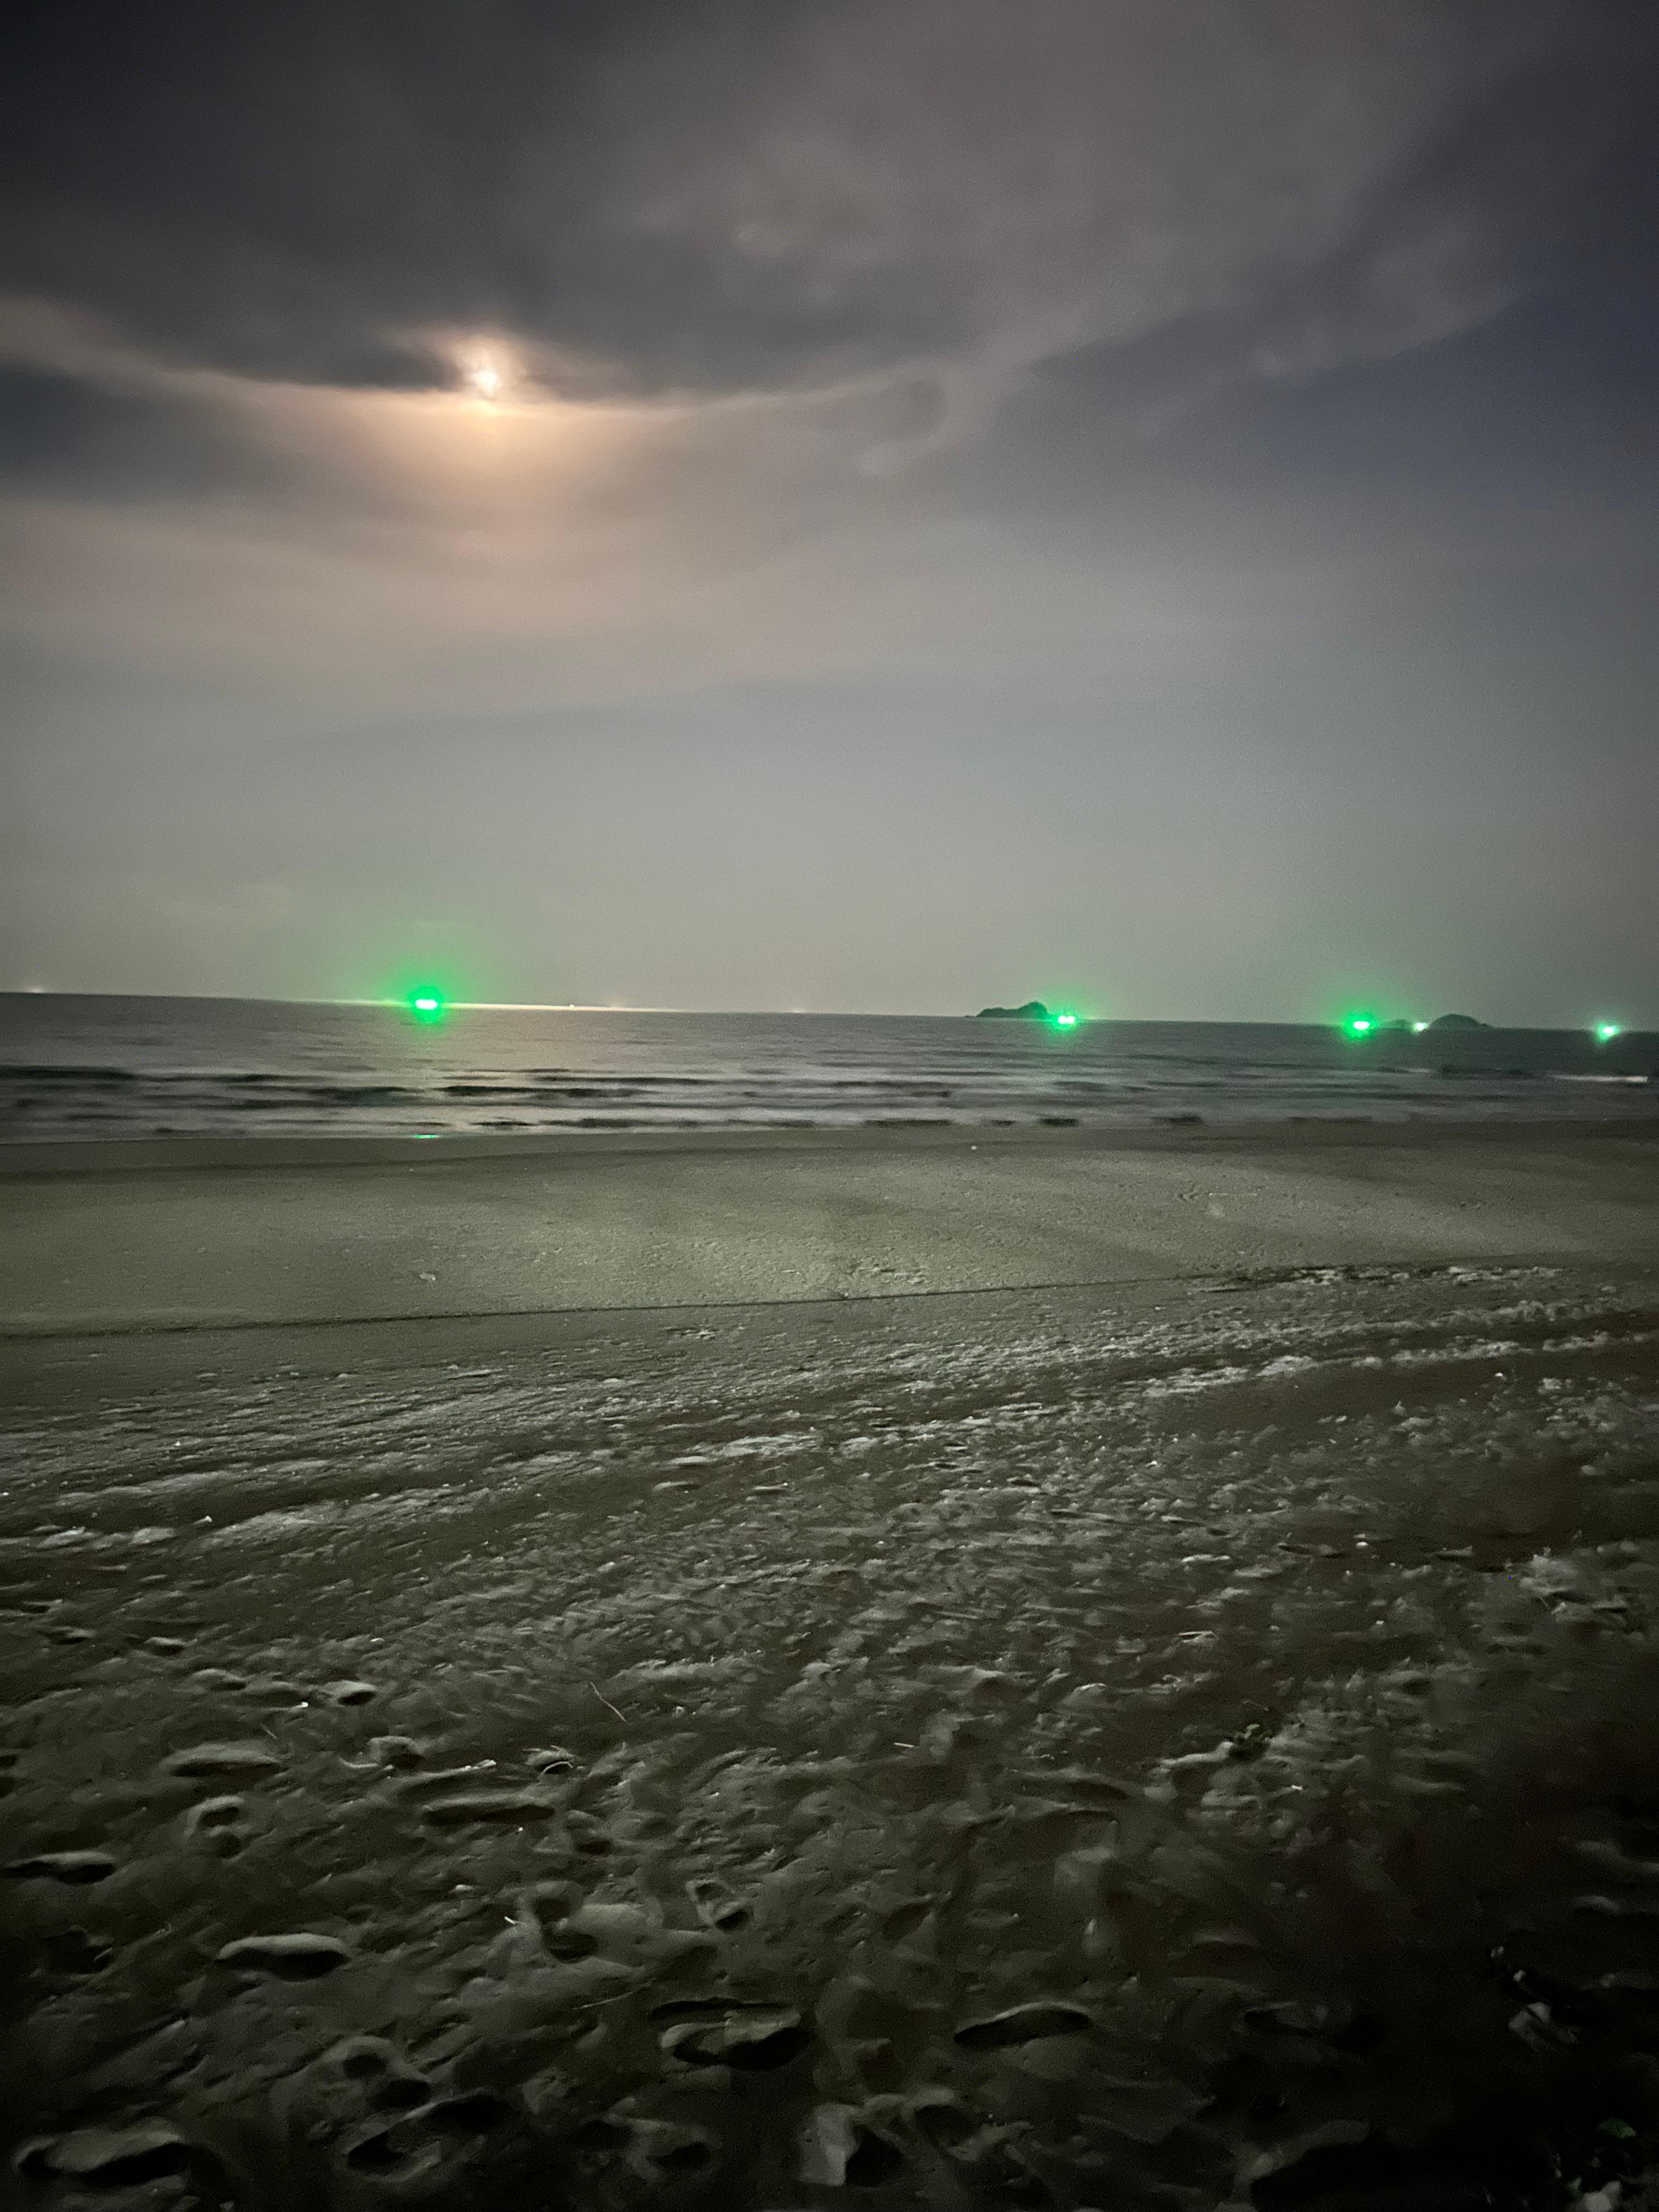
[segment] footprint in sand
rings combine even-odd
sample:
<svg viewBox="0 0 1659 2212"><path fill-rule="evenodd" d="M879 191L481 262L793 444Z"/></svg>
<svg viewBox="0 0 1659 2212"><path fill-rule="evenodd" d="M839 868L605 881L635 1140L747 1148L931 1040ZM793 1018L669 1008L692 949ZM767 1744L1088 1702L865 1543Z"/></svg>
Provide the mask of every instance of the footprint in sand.
<svg viewBox="0 0 1659 2212"><path fill-rule="evenodd" d="M747 1925L752 1916L750 1907L717 1880L701 1878L688 1881L685 1887L703 1924L721 1933L733 1933Z"/></svg>
<svg viewBox="0 0 1659 2212"><path fill-rule="evenodd" d="M1078 2007L1060 2002L1034 2002L1011 2008L977 2021L969 2022L956 2031L954 2041L969 2051L1008 2049L1041 2039L1088 2034L1095 2025L1091 2015Z"/></svg>
<svg viewBox="0 0 1659 2212"><path fill-rule="evenodd" d="M517 1826L552 1819L559 1808L553 1802L520 1791L476 1789L432 1800L421 1807L421 1817L428 1825L441 1829L481 1824Z"/></svg>
<svg viewBox="0 0 1659 2212"><path fill-rule="evenodd" d="M331 1704L339 1707L357 1707L371 1703L378 1693L375 1685L360 1680L346 1679L323 1685L319 1695Z"/></svg>
<svg viewBox="0 0 1659 2212"><path fill-rule="evenodd" d="M280 1771L283 1762L267 1744L249 1741L227 1741L203 1744L172 1753L163 1762L163 1771L183 1779L215 1779L267 1775Z"/></svg>
<svg viewBox="0 0 1659 2212"><path fill-rule="evenodd" d="M116 1870L116 1861L107 1854L95 1850L69 1850L40 1854L11 1863L3 1869L7 1877L15 1880L51 1879L67 1885L83 1886L100 1882L110 1877Z"/></svg>
<svg viewBox="0 0 1659 2212"><path fill-rule="evenodd" d="M380 2115L410 2113L430 2103L434 2094L430 2083L410 2065L394 2046L380 2038L360 2034L336 2045L325 2054L322 2064L325 2076L337 2076L353 2107Z"/></svg>
<svg viewBox="0 0 1659 2212"><path fill-rule="evenodd" d="M788 2064L807 2050L813 2040L799 2012L788 2008L712 1997L672 2001L659 2006L650 2014L665 2057L686 2066L725 2066L741 2072L773 2071Z"/></svg>
<svg viewBox="0 0 1659 2212"><path fill-rule="evenodd" d="M919 2134L936 2148L951 2153L970 2140L979 2130L983 2123L948 2091L926 2088L907 2102L910 2120Z"/></svg>
<svg viewBox="0 0 1659 2212"><path fill-rule="evenodd" d="M594 1955L599 1948L598 1936L573 1923L572 1916L580 1912L585 1899L578 1885L561 1880L539 1882L527 1893L526 1903L541 1935L543 1945L550 1958L558 1964L570 1964Z"/></svg>
<svg viewBox="0 0 1659 2212"><path fill-rule="evenodd" d="M373 1763L405 1771L420 1768L428 1755L426 1748L416 1740L404 1735L386 1735L371 1738L367 1747L367 1756Z"/></svg>
<svg viewBox="0 0 1659 2212"><path fill-rule="evenodd" d="M195 2176L205 2179L220 2172L213 2154L163 2123L151 2122L125 2129L88 2128L55 2137L40 2138L25 2146L15 2160L16 2171L31 2180L60 2179L80 2183L98 2192L131 2190L149 2184Z"/></svg>
<svg viewBox="0 0 1659 2212"><path fill-rule="evenodd" d="M95 1942L84 1929L72 1927L52 1933L42 1939L40 1948L43 1964L49 1973L84 1978L100 1973L113 1957L112 1947Z"/></svg>
<svg viewBox="0 0 1659 2212"><path fill-rule="evenodd" d="M613 1850L612 1840L598 1820L588 1815L573 1812L567 1814L567 1825L572 1842L579 1854L586 1857L597 1858L608 1856Z"/></svg>
<svg viewBox="0 0 1659 2212"><path fill-rule="evenodd" d="M226 1858L239 1853L246 1840L242 1799L228 1794L203 1800L185 1814L183 1825L186 1838L203 1844Z"/></svg>
<svg viewBox="0 0 1659 2212"><path fill-rule="evenodd" d="M487 2090L473 2090L440 2100L422 2117L424 2123L445 2134L458 2137L477 2136L494 2130L507 2118L511 2109L503 2099Z"/></svg>
<svg viewBox="0 0 1659 2212"><path fill-rule="evenodd" d="M630 2141L626 2155L628 2165L648 2182L705 2172L714 2161L718 2146L713 2139L698 2130L678 2124L630 2116L628 2122Z"/></svg>
<svg viewBox="0 0 1659 2212"><path fill-rule="evenodd" d="M331 2047L324 2056L322 2064L352 2081L375 2079L398 2063L398 2057L393 2046L380 2038L360 2034Z"/></svg>
<svg viewBox="0 0 1659 2212"><path fill-rule="evenodd" d="M573 1775L577 1771L577 1765L573 1754L560 1747L553 1746L535 1750L528 1754L526 1764L532 1772L544 1778Z"/></svg>
<svg viewBox="0 0 1659 2212"><path fill-rule="evenodd" d="M809 2118L801 2132L799 2172L803 2180L827 2186L878 2187L894 2179L903 2169L906 2159L897 2146L865 2124L857 2111L840 2105L820 2106Z"/></svg>
<svg viewBox="0 0 1659 2212"><path fill-rule="evenodd" d="M403 2118L388 2125L378 2124L355 2136L343 2148L343 2163L354 2172L409 2183L438 2162L439 2153L410 2121Z"/></svg>
<svg viewBox="0 0 1659 2212"><path fill-rule="evenodd" d="M281 1678L255 1677L248 1680L243 1686L243 1694L252 1703L282 1708L286 1708L305 1704L307 1700L304 1691L297 1685Z"/></svg>
<svg viewBox="0 0 1659 2212"><path fill-rule="evenodd" d="M343 2053L339 2063L366 2086L366 2102L380 2117L351 2135L343 2146L343 2162L350 2171L407 2182L436 2165L444 2154L444 2137L451 2143L471 2142L495 2129L508 2118L511 2109L503 2099L483 2089L434 2098L424 2079L386 2060L386 2050L363 2039Z"/></svg>
<svg viewBox="0 0 1659 2212"><path fill-rule="evenodd" d="M406 2114L427 2106L432 2099L431 2086L422 2077L412 2073L390 2072L367 2093L366 2102L376 2112Z"/></svg>
<svg viewBox="0 0 1659 2212"><path fill-rule="evenodd" d="M320 1979L346 1964L351 1954L338 1939L308 1932L295 1932L241 1938L225 1945L216 1954L217 1964L249 1969L289 1981Z"/></svg>

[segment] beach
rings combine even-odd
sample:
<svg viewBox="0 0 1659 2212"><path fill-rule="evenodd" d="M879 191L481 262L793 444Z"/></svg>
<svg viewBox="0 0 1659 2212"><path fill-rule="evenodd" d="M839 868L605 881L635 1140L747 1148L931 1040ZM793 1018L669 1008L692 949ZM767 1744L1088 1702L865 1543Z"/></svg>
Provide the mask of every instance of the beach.
<svg viewBox="0 0 1659 2212"><path fill-rule="evenodd" d="M1659 2136L1651 1993L1659 1986L1659 1145L1645 1129L1326 1123L1243 1129L872 1129L11 1146L0 1164L7 1865L0 2107L17 2201L52 2205L817 2206L1396 2205L1559 2203L1647 2168Z"/></svg>
<svg viewBox="0 0 1659 2212"><path fill-rule="evenodd" d="M0 1147L8 1232L0 1252L0 1328L10 1333L289 1323L864 1297L1119 1282L1281 1267L1536 1260L1644 1262L1659 1253L1659 1125L1395 1125L1363 1121L1264 1124L1247 1130L927 1127L589 1133L535 1138L147 1139Z"/></svg>

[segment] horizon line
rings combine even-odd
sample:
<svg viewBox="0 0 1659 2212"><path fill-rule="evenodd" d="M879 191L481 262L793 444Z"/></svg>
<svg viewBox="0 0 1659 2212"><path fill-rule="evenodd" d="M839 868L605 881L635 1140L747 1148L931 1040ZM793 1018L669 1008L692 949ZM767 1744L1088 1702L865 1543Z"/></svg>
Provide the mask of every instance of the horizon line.
<svg viewBox="0 0 1659 2212"><path fill-rule="evenodd" d="M475 1000L444 998L443 1011L534 1012L668 1015L692 1018L951 1020L983 1018L979 1011L872 1011L869 1009L690 1006L608 1002ZM186 1002L402 1010L408 1006L407 996L297 996L265 993L71 989L40 985L0 986L0 998L170 1000ZM1346 1027L1349 1016L1188 1016L1081 1013L1085 1025L1225 1026L1325 1029ZM1571 1022L1474 1018L1487 1030L1534 1030L1562 1034L1595 1033L1610 1018L1598 1017ZM1627 1038L1659 1033L1641 1021L1621 1020L1612 1025L1616 1036ZM1373 1017L1379 1032L1389 1024L1413 1017ZM1425 1027L1445 1017L1432 1017Z"/></svg>

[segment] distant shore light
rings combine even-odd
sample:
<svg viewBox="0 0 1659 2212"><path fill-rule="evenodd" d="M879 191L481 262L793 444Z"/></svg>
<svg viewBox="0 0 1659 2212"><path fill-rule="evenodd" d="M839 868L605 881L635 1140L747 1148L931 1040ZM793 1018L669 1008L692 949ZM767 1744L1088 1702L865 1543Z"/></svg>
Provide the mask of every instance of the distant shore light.
<svg viewBox="0 0 1659 2212"><path fill-rule="evenodd" d="M416 987L408 994L406 1003L410 1012L419 1020L433 1023L441 1018L446 1010L444 994L434 987L423 985Z"/></svg>
<svg viewBox="0 0 1659 2212"><path fill-rule="evenodd" d="M1376 1017L1368 1013L1355 1013L1344 1018L1343 1029L1352 1037L1363 1037L1370 1035L1378 1027Z"/></svg>
<svg viewBox="0 0 1659 2212"><path fill-rule="evenodd" d="M1079 1017L1074 1012L1063 1011L1056 1013L1054 1017L1055 1025L1060 1028L1072 1028L1078 1025Z"/></svg>
<svg viewBox="0 0 1659 2212"><path fill-rule="evenodd" d="M1430 1025L1427 1020L1413 1020L1411 1026L1413 1034L1421 1034L1426 1031Z"/></svg>
<svg viewBox="0 0 1659 2212"><path fill-rule="evenodd" d="M1604 1043L1613 1041L1622 1033L1622 1024L1609 1021L1601 1021L1595 1024L1594 1033L1597 1042Z"/></svg>

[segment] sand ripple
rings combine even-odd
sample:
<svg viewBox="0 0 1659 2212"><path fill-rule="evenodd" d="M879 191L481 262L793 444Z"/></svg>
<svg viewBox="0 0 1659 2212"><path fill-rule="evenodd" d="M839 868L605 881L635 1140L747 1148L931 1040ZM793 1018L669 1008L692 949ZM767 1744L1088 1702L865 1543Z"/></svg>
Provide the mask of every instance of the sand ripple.
<svg viewBox="0 0 1659 2212"><path fill-rule="evenodd" d="M728 1314L694 1330L642 1317L587 1351L357 1378L209 1382L15 1426L0 1522L3 1577L6 2007L0 2061L9 2183L40 2205L791 2207L865 2198L892 2206L1468 2203L1613 2174L1650 2154L1659 2109L1659 1752L1652 1727L1659 1602L1659 1382L1655 1312L1632 1290L1536 1271L1370 1272L1224 1285L1134 1313L1055 1295L988 1325L971 1300L864 1325ZM161 1489L190 1504L167 1545L145 1541Z"/></svg>

